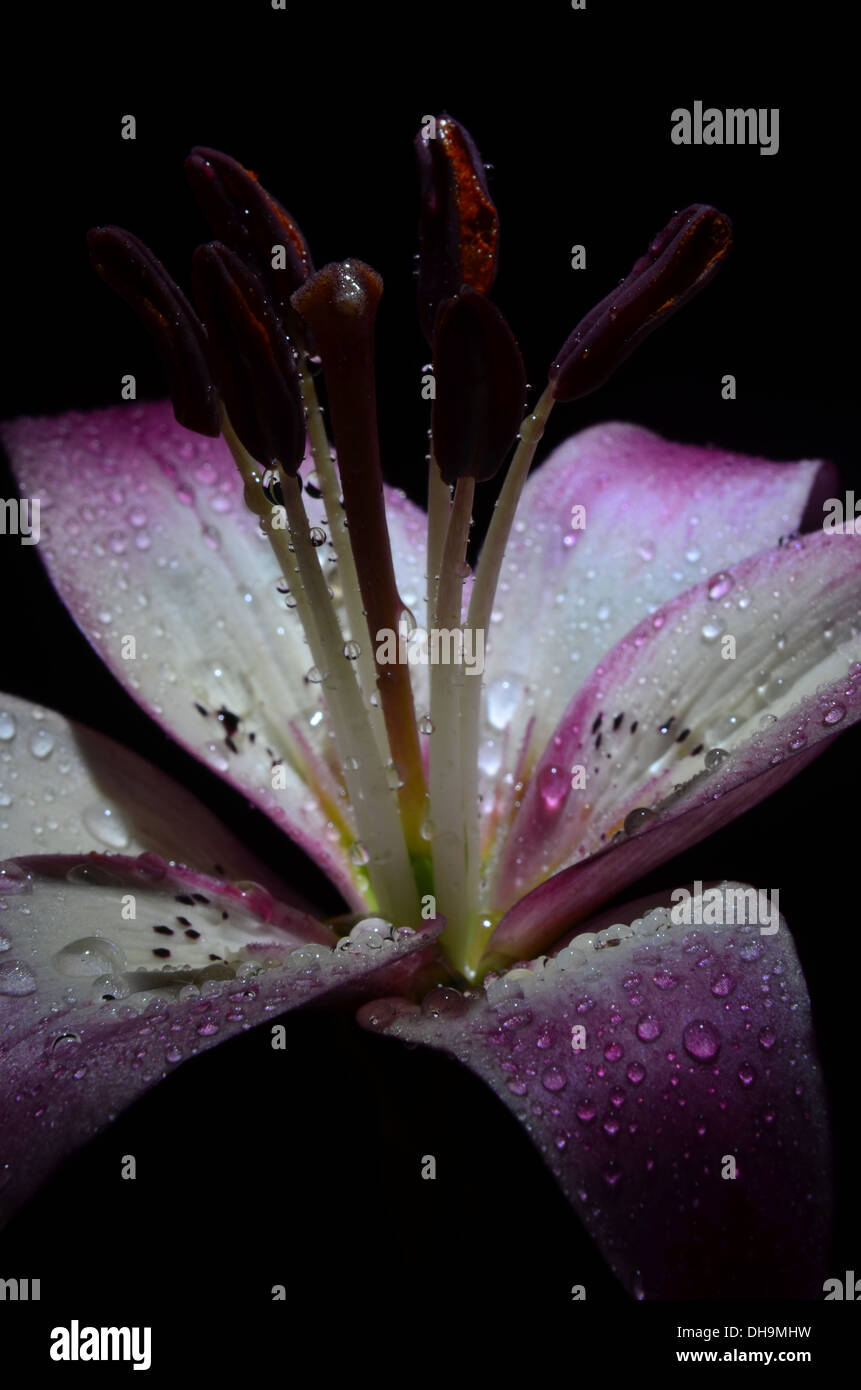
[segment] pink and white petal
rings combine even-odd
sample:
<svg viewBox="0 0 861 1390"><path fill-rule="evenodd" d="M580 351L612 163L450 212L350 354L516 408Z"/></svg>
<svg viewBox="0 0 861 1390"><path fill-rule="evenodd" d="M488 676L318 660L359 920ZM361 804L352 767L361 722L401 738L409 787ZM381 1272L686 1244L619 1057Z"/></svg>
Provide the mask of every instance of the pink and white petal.
<svg viewBox="0 0 861 1390"><path fill-rule="evenodd" d="M498 859L492 907L505 912L552 874L588 859L638 819L647 833L653 812L673 818L760 774L802 749L848 727L859 715L855 666L861 659L861 538L817 532L742 562L728 572L718 589L706 582L671 601L617 644L572 702L532 772ZM753 804L766 792L753 786L746 804ZM730 802L721 802L721 820L731 816ZM627 871L613 892L630 879Z"/></svg>
<svg viewBox="0 0 861 1390"><path fill-rule="evenodd" d="M15 696L0 694L0 859L23 853L88 853L91 849L120 851L129 856L148 852L224 879L258 882L278 897L304 909L306 905L186 789L121 745L52 711Z"/></svg>
<svg viewBox="0 0 861 1390"><path fill-rule="evenodd" d="M85 635L137 701L191 752L237 786L313 856L354 906L361 907L366 876L346 854L356 835L343 798L329 798L324 764L339 768L319 688L305 678L312 664L296 614L285 607L283 579L257 521L243 506L241 481L224 441L200 439L177 426L168 403L8 422L2 430L23 495L40 499L42 512L41 552L56 588ZM395 507L404 586L415 531L421 530L420 513L400 498ZM322 520L322 502L307 497L312 525ZM320 557L335 588L337 580L326 552ZM275 766L286 785L272 787Z"/></svg>
<svg viewBox="0 0 861 1390"><path fill-rule="evenodd" d="M483 1079L522 1122L617 1277L636 1298L820 1298L828 1248L831 1193L827 1115L804 978L785 921L769 936L756 925L674 926L666 909L615 933L619 944L602 946L591 937L579 937L559 956L490 980L469 998L450 990L434 990L419 1009L405 1000L385 999L363 1006L359 1017L370 1029L445 1050ZM724 885L720 896L725 918L730 892L740 885Z"/></svg>
<svg viewBox="0 0 861 1390"><path fill-rule="evenodd" d="M633 625L688 588L797 530L811 496L826 491L833 469L819 462L774 463L716 449L670 443L647 430L631 424L613 423L587 429L562 444L528 481L504 561L486 658L485 738L498 741L501 729L509 730L508 749L515 756L529 720L534 717L533 747L544 747L573 690ZM572 507L585 506L585 528L572 529Z"/></svg>
<svg viewBox="0 0 861 1390"><path fill-rule="evenodd" d="M428 949L440 926L430 922L417 934L368 918L335 947L322 925L272 899L263 889L248 893L215 879L156 863L117 856L36 856L3 866L3 952L0 958L0 1219L6 1219L68 1154L182 1061L241 1032L301 1005L404 985L398 967Z"/></svg>

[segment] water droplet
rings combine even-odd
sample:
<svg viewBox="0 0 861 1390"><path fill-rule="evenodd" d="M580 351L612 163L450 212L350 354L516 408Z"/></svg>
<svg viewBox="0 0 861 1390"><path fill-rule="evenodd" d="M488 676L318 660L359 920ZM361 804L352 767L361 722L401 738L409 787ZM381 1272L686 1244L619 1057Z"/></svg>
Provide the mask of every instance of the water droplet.
<svg viewBox="0 0 861 1390"><path fill-rule="evenodd" d="M350 660L357 660L361 653L361 646L356 642L351 640L345 643L343 650L344 657Z"/></svg>
<svg viewBox="0 0 861 1390"><path fill-rule="evenodd" d="M313 547L319 547L325 544L327 539L326 532L320 527L315 526L310 529L309 534L309 539Z"/></svg>
<svg viewBox="0 0 861 1390"><path fill-rule="evenodd" d="M424 735L431 735L434 731L435 727L429 715L426 714L421 717L418 723L419 732Z"/></svg>
<svg viewBox="0 0 861 1390"><path fill-rule="evenodd" d="M400 769L394 762L389 762L386 766L385 770L386 782L390 789L396 790L400 788L404 785L404 778Z"/></svg>
<svg viewBox="0 0 861 1390"><path fill-rule="evenodd" d="M558 1093L566 1087L568 1079L566 1074L562 1069L555 1066L550 1066L543 1071L541 1075L541 1083L546 1090L552 1093Z"/></svg>
<svg viewBox="0 0 861 1390"><path fill-rule="evenodd" d="M716 747L706 751L704 762L706 770L710 772L714 771L729 758L730 754L723 748Z"/></svg>
<svg viewBox="0 0 861 1390"><path fill-rule="evenodd" d="M577 1104L575 1112L580 1120L585 1123L589 1123L595 1118L596 1112L596 1107L594 1103L589 1100L582 1100Z"/></svg>
<svg viewBox="0 0 861 1390"><path fill-rule="evenodd" d="M746 1087L753 1083L756 1077L756 1073L753 1067L748 1063L744 1063L739 1067L738 1074L738 1078L742 1085Z"/></svg>
<svg viewBox="0 0 861 1390"><path fill-rule="evenodd" d="M16 730L16 722L13 716L7 711L0 711L0 741L8 741L15 737Z"/></svg>
<svg viewBox="0 0 861 1390"><path fill-rule="evenodd" d="M103 974L96 977L91 983L91 992L94 998L112 1000L123 1000L129 996L131 989L125 977L118 975Z"/></svg>
<svg viewBox="0 0 861 1390"><path fill-rule="evenodd" d="M514 679L499 679L490 684L487 691L487 718L492 727L500 731L507 728L519 704L522 692L520 682Z"/></svg>
<svg viewBox="0 0 861 1390"><path fill-rule="evenodd" d="M648 1042L656 1040L663 1033L663 1024L657 1016L649 1014L641 1017L638 1021L636 1027L636 1032L638 1037L641 1041Z"/></svg>
<svg viewBox="0 0 861 1390"><path fill-rule="evenodd" d="M608 1061L618 1061L623 1055L623 1049L620 1043L616 1039L608 1043L604 1049L604 1058Z"/></svg>
<svg viewBox="0 0 861 1390"><path fill-rule="evenodd" d="M456 1017L466 1012L469 1006L467 1000L461 992L454 988L443 986L438 986L429 992L422 1002L422 1011L425 1015L436 1018L441 1017Z"/></svg>
<svg viewBox="0 0 861 1390"><path fill-rule="evenodd" d="M760 956L764 954L765 948L761 941L745 941L743 945L739 947L738 953L742 960L759 960Z"/></svg>
<svg viewBox="0 0 861 1390"><path fill-rule="evenodd" d="M720 637L724 630L724 624L719 618L712 618L705 623L701 628L701 636L703 640L708 643L712 643Z"/></svg>
<svg viewBox="0 0 861 1390"><path fill-rule="evenodd" d="M350 860L353 864L360 867L369 863L371 856L366 846L357 840L350 847L348 852Z"/></svg>
<svg viewBox="0 0 861 1390"><path fill-rule="evenodd" d="M29 748L32 755L38 759L42 760L48 757L54 748L54 735L48 728L41 728L33 733L29 741Z"/></svg>
<svg viewBox="0 0 861 1390"><path fill-rule="evenodd" d="M709 599L714 600L718 600L724 597L732 589L734 582L732 575L725 571L721 571L712 576L708 581L707 586L707 591Z"/></svg>
<svg viewBox="0 0 861 1390"><path fill-rule="evenodd" d="M102 804L92 804L85 809L82 815L83 824L89 833L102 843L114 849L122 849L128 846L130 837L129 831L121 815L115 808Z"/></svg>
<svg viewBox="0 0 861 1390"><path fill-rule="evenodd" d="M654 542L650 540L646 540L637 545L637 553L644 561L648 562L655 558L656 548Z"/></svg>
<svg viewBox="0 0 861 1390"><path fill-rule="evenodd" d="M678 979L665 966L660 966L654 973L652 977L654 984L663 991L667 991L676 987L678 983Z"/></svg>
<svg viewBox="0 0 861 1390"><path fill-rule="evenodd" d="M420 827L420 835L424 840L429 841L433 839L436 833L436 825L430 817L424 819Z"/></svg>
<svg viewBox="0 0 861 1390"><path fill-rule="evenodd" d="M65 877L68 882L75 884L83 884L101 886L109 886L116 885L121 882L120 878L103 865L91 861L74 865L67 871Z"/></svg>
<svg viewBox="0 0 861 1390"><path fill-rule="evenodd" d="M835 725L843 720L846 714L846 709L842 704L834 703L823 716L822 723L827 726Z"/></svg>
<svg viewBox="0 0 861 1390"><path fill-rule="evenodd" d="M776 1034L773 1029L766 1025L760 1029L758 1037L759 1045L765 1050L770 1050L776 1040Z"/></svg>
<svg viewBox="0 0 861 1390"><path fill-rule="evenodd" d="M539 772L537 781L540 798L545 809L551 813L558 811L566 797L569 785L567 774L561 767L546 765Z"/></svg>
<svg viewBox="0 0 861 1390"><path fill-rule="evenodd" d="M306 672L306 680L310 683L322 683L325 678L325 673L321 672L317 666L313 666Z"/></svg>
<svg viewBox="0 0 861 1390"><path fill-rule="evenodd" d="M655 812L648 808L634 808L625 818L623 829L627 835L635 835L657 819Z"/></svg>
<svg viewBox="0 0 861 1390"><path fill-rule="evenodd" d="M710 986L712 994L718 997L726 997L733 993L736 988L737 983L733 976L726 972L722 972L713 979Z"/></svg>
<svg viewBox="0 0 861 1390"><path fill-rule="evenodd" d="M628 1066L626 1074L630 1082L635 1085L639 1085L644 1079L646 1075L646 1068L639 1062L635 1061Z"/></svg>
<svg viewBox="0 0 861 1390"><path fill-rule="evenodd" d="M0 995L11 996L23 996L33 993L36 989L36 980L32 972L27 966L11 959L0 964Z"/></svg>
<svg viewBox="0 0 861 1390"><path fill-rule="evenodd" d="M682 1039L684 1047L689 1056L698 1060L709 1061L717 1055L721 1046L721 1038L716 1028L706 1020L695 1020L687 1025L683 1032Z"/></svg>
<svg viewBox="0 0 861 1390"><path fill-rule="evenodd" d="M74 978L87 978L110 973L115 970L122 971L125 966L125 958L122 952L116 945L101 937L93 936L76 940L61 948L53 957L53 964L61 974Z"/></svg>

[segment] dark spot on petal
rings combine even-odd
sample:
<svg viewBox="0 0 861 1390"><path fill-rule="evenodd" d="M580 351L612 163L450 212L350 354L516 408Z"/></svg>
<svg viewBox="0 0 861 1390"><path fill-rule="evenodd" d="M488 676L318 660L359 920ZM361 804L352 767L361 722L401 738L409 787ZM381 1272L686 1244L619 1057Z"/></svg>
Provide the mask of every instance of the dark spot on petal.
<svg viewBox="0 0 861 1390"><path fill-rule="evenodd" d="M630 729L630 733L635 734L638 727L638 721L636 720L631 723Z"/></svg>
<svg viewBox="0 0 861 1390"><path fill-rule="evenodd" d="M229 736L235 735L240 722L240 718L223 706L217 711L217 717L223 724Z"/></svg>
<svg viewBox="0 0 861 1390"><path fill-rule="evenodd" d="M201 715L208 718L208 710L199 703L194 701L194 706Z"/></svg>
<svg viewBox="0 0 861 1390"><path fill-rule="evenodd" d="M691 752L691 756L696 756L703 751L704 745L699 743Z"/></svg>
<svg viewBox="0 0 861 1390"><path fill-rule="evenodd" d="M615 716L612 727L614 731L618 730L623 720L624 716L624 711Z"/></svg>
<svg viewBox="0 0 861 1390"><path fill-rule="evenodd" d="M686 728L685 727L679 735L676 740L677 744L683 742L690 734L690 729Z"/></svg>
<svg viewBox="0 0 861 1390"><path fill-rule="evenodd" d="M193 940L197 940L200 936L200 932L192 928L188 928L185 932L186 937Z"/></svg>
<svg viewBox="0 0 861 1390"><path fill-rule="evenodd" d="M596 735L601 725L603 716L600 712L593 723L591 732Z"/></svg>
<svg viewBox="0 0 861 1390"><path fill-rule="evenodd" d="M175 933L173 929L166 925L156 925L152 928L156 933L164 935L172 935Z"/></svg>
<svg viewBox="0 0 861 1390"><path fill-rule="evenodd" d="M190 907L194 907L194 898L190 897L188 893L177 893L174 902L185 903Z"/></svg>
<svg viewBox="0 0 861 1390"><path fill-rule="evenodd" d="M171 953L169 949L165 947L158 948L154 948L152 954L157 957L162 958L166 958L170 957Z"/></svg>
<svg viewBox="0 0 861 1390"><path fill-rule="evenodd" d="M191 925L190 920L183 916L179 916L175 919L184 927L190 927Z"/></svg>

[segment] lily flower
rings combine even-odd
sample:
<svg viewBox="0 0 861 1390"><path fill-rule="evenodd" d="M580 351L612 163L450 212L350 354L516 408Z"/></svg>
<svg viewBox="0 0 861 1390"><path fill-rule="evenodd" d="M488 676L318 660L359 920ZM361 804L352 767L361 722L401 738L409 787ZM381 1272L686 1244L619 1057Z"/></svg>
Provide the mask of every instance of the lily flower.
<svg viewBox="0 0 861 1390"><path fill-rule="evenodd" d="M448 1051L483 1079L523 1123L617 1276L634 1297L808 1296L820 1290L830 1221L827 1116L805 982L784 917L750 918L752 888L729 882L693 890L684 922L675 892L596 916L624 888L780 788L861 715L861 541L812 529L831 475L822 462L779 463L665 441L632 424L608 424L576 434L529 476L550 410L597 388L651 331L711 280L730 250L729 219L704 204L677 213L621 283L580 322L553 360L545 390L524 416L525 370L512 332L492 299L499 224L475 144L456 120L442 115L417 138L421 195L419 311L434 359L427 515L383 481L378 438L373 330L383 282L367 264L351 259L315 270L298 225L247 169L213 149L193 150L187 176L216 237L194 255L191 304L148 248L119 227L90 233L95 270L138 311L163 354L173 402L15 421L2 428L23 495L41 502L41 554L55 587L87 639L135 700L183 747L235 787L317 862L344 898L345 914L325 920L179 785L99 734L10 695L0 702L0 1205L8 1217L69 1152L189 1056L310 1002L354 1008L363 1027ZM475 492L508 464L474 574L466 563ZM334 442L330 442L315 388L321 364Z"/></svg>

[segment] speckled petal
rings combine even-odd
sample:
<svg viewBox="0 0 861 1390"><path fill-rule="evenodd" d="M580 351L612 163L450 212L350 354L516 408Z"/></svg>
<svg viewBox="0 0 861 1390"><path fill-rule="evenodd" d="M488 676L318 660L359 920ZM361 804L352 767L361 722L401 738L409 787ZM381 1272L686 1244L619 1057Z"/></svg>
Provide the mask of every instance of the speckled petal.
<svg viewBox="0 0 861 1390"><path fill-rule="evenodd" d="M23 853L85 853L110 850L131 856L146 852L228 880L256 881L283 900L304 908L305 904L219 822L211 812L180 785L121 745L53 711L14 696L0 694L0 859Z"/></svg>
<svg viewBox="0 0 861 1390"><path fill-rule="evenodd" d="M1 428L23 495L41 500L41 555L62 598L89 641L138 702L193 754L237 786L314 857L353 905L361 909L366 876L347 855L356 834L342 798L331 790L341 774L318 685L306 678L313 665L295 613L285 606L284 581L255 517L243 507L241 481L223 440L201 439L177 426L168 402L9 422ZM423 593L423 516L400 494L388 495L397 577L405 598ZM305 493L312 526L322 521L322 502ZM336 597L338 577L323 546L321 557ZM313 467L309 458L302 469L306 479Z"/></svg>
<svg viewBox="0 0 861 1390"><path fill-rule="evenodd" d="M723 885L715 898L691 900L692 925L673 924L667 907L608 931L606 938L579 937L557 957L488 981L470 999L437 989L417 1009L392 998L363 1006L359 1019L373 1030L439 1048L459 1059L490 1086L524 1125L614 1272L634 1297L650 1299L743 1299L820 1298L828 1253L831 1193L827 1115L804 978L785 921L770 935L757 925L697 925L697 906L712 914L716 900L726 921L737 885Z"/></svg>
<svg viewBox="0 0 861 1390"><path fill-rule="evenodd" d="M639 621L685 590L797 530L812 494L824 491L832 466L818 462L774 463L721 450L673 443L632 424L613 423L590 428L563 443L528 481L506 553L495 608L497 616L488 635L484 737L499 744L501 729L507 732L506 768L517 754L530 718L532 754L545 745L571 696L610 649ZM485 804L494 776L484 780Z"/></svg>
<svg viewBox="0 0 861 1390"><path fill-rule="evenodd" d="M532 771L500 856L495 885L495 907L507 910L556 872L585 861L619 837L635 835L649 842L647 852L658 849L650 828L663 818L677 818L709 802L719 803L717 821L727 820L739 806L721 795L743 782L752 781L803 749L849 727L861 714L858 688L861 657L861 538L817 532L745 561L675 599L632 630L599 665L567 710ZM631 879L611 880L618 838L606 862L608 897ZM577 906L581 917L595 908L595 900ZM762 789L751 788L748 805L761 798ZM536 942L526 952L520 943L514 957L534 953Z"/></svg>
<svg viewBox="0 0 861 1390"><path fill-rule="evenodd" d="M123 856L35 856L0 865L0 1076L0 1219L6 1219L68 1154L182 1061L257 1024L323 997L403 986L398 965L427 947L440 928L433 922L416 933L367 918L334 948L322 925L277 902L261 888L247 890L170 866L150 856L135 861Z"/></svg>

